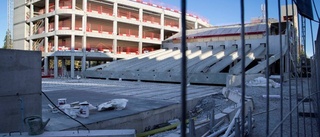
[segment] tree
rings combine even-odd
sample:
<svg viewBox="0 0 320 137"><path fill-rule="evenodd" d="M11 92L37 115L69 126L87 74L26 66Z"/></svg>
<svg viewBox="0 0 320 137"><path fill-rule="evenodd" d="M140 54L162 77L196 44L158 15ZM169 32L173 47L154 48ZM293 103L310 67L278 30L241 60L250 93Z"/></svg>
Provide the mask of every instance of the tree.
<svg viewBox="0 0 320 137"><path fill-rule="evenodd" d="M9 29L8 29L6 33L6 35L4 39L4 42L3 49L12 49L13 48L13 44L11 36L11 33Z"/></svg>

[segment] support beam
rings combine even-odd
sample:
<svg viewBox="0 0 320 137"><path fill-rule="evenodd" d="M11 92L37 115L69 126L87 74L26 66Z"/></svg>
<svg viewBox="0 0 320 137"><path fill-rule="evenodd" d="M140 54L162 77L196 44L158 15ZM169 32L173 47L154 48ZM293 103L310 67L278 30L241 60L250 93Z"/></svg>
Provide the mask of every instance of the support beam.
<svg viewBox="0 0 320 137"><path fill-rule="evenodd" d="M54 56L54 78L58 78L58 57L56 56Z"/></svg>
<svg viewBox="0 0 320 137"><path fill-rule="evenodd" d="M45 76L49 75L49 61L47 60L49 60L47 56L45 56L44 59L44 67L43 65L44 69L44 75L47 75Z"/></svg>
<svg viewBox="0 0 320 137"><path fill-rule="evenodd" d="M212 73L219 73L221 71L230 64L234 61L238 59L241 55L242 54L238 52L240 51L235 51L237 52L234 52L228 56L224 57L221 61L217 62L216 64L211 67L210 66L209 72ZM245 48L245 52L248 52L249 51L251 47L248 45L246 45Z"/></svg>
<svg viewBox="0 0 320 137"><path fill-rule="evenodd" d="M237 46L233 46L229 48L228 48L223 51L217 53L210 57L205 59L206 60L201 61L201 64L197 64L194 68L191 69L193 73L197 73L203 71L205 69L209 69L209 67L213 64L217 62L221 59L230 54L236 51L237 51Z"/></svg>
<svg viewBox="0 0 320 137"><path fill-rule="evenodd" d="M266 65L266 63L267 59L263 61L254 67L246 71L246 74L254 74L258 73L263 70L265 69ZM269 65L273 64L273 63L279 59L280 59L280 55L281 57L280 53L278 53L272 56L268 59L269 61ZM286 54L284 53L290 54L288 51L287 53L288 47L287 45L283 45L283 52L282 56ZM290 61L285 61L289 64Z"/></svg>
<svg viewBox="0 0 320 137"><path fill-rule="evenodd" d="M70 67L71 69L71 78L75 78L75 56L73 55L71 55L71 62L70 60L71 64L70 65L72 66Z"/></svg>
<svg viewBox="0 0 320 137"><path fill-rule="evenodd" d="M46 14L49 13L49 0L45 0L45 12Z"/></svg>
<svg viewBox="0 0 320 137"><path fill-rule="evenodd" d="M247 67L251 62L255 60L257 56L261 55L263 52L264 50L265 52L265 44L260 44L260 46L259 46L252 51L247 54L245 60L244 58L245 62L245 67ZM232 74L236 74L236 75L241 73L241 63L243 60L243 59L239 62L228 71Z"/></svg>

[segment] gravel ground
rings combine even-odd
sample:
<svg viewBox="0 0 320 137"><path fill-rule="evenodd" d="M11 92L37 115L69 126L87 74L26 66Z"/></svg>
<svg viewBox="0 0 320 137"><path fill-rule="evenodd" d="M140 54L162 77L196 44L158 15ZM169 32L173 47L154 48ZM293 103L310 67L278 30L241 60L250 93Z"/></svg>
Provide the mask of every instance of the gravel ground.
<svg viewBox="0 0 320 137"><path fill-rule="evenodd" d="M303 91L301 85L301 79L298 79L298 87L294 78L291 82L291 95L289 89L289 81L283 83L283 118L286 118L283 123L283 128L281 132L279 124L281 120L280 114L281 112L281 98L269 98L269 117L267 123L267 99L262 96L267 94L266 87L252 87L246 86L246 95L252 97L254 102L255 107L253 112L253 117L255 121L253 130L252 135L254 137L262 137L267 135L267 125L269 125L269 134L275 130L275 132L270 136L281 136L281 133L284 137L295 136L300 136L315 137L319 136L319 132L316 129L317 126L315 118L305 117L301 116L297 116L298 111L302 112L302 105L299 106L298 109L293 110L291 121L289 116L290 108L290 98L291 100L291 107L294 109L297 103L297 97L302 98L308 96L308 83L307 79L303 79ZM217 94L219 95L210 96L199 102L199 106L204 110L198 116L198 120L202 120L207 118L208 113L213 106L213 99L215 103L215 112L219 112L228 106L235 104L231 101L227 101L222 94ZM171 132L172 133L177 133L180 129L169 131L152 136L155 137L159 137L172 136ZM271 88L270 86L269 95L280 95L280 88ZM309 111L309 104L304 109ZM235 87L240 91L242 89ZM290 125L292 125L291 131L290 129Z"/></svg>

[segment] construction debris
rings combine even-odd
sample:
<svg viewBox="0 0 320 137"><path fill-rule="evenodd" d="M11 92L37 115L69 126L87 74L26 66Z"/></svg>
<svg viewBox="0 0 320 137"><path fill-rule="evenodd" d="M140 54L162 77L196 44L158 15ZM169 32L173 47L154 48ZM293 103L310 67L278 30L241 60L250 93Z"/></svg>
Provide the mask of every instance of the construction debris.
<svg viewBox="0 0 320 137"><path fill-rule="evenodd" d="M98 106L98 111L109 110L111 109L114 110L112 109L117 110L121 110L125 108L128 101L127 99L113 99L113 100L103 103Z"/></svg>
<svg viewBox="0 0 320 137"><path fill-rule="evenodd" d="M266 78L262 77L257 77L259 78L256 78L253 80L246 82L246 85L249 86L254 87L252 86L266 87L267 82ZM269 87L278 88L280 87L280 84L270 79L269 80Z"/></svg>

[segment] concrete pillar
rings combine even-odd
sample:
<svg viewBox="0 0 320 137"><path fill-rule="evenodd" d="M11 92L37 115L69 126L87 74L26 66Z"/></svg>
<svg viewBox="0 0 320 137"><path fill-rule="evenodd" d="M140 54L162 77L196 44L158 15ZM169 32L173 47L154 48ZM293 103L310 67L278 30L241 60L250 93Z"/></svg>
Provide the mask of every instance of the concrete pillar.
<svg viewBox="0 0 320 137"><path fill-rule="evenodd" d="M31 38L29 41L29 50L33 50L33 40Z"/></svg>
<svg viewBox="0 0 320 137"><path fill-rule="evenodd" d="M143 43L141 42L139 42L138 51L139 49L139 54L142 54L143 53L142 49L143 47Z"/></svg>
<svg viewBox="0 0 320 137"><path fill-rule="evenodd" d="M75 14L73 13L71 17L71 30L75 30Z"/></svg>
<svg viewBox="0 0 320 137"><path fill-rule="evenodd" d="M56 10L60 9L59 2L59 0L55 0L55 10Z"/></svg>
<svg viewBox="0 0 320 137"><path fill-rule="evenodd" d="M84 15L82 18L82 30L85 34L86 33L87 27L87 15Z"/></svg>
<svg viewBox="0 0 320 137"><path fill-rule="evenodd" d="M34 17L34 6L31 2L30 9L30 19Z"/></svg>
<svg viewBox="0 0 320 137"><path fill-rule="evenodd" d="M49 73L49 63L48 58L46 55L44 58L44 67L43 65L44 69L44 73L45 75L49 75L48 71Z"/></svg>
<svg viewBox="0 0 320 137"><path fill-rule="evenodd" d="M76 4L76 0L72 0L72 10L75 10Z"/></svg>
<svg viewBox="0 0 320 137"><path fill-rule="evenodd" d="M47 53L48 53L48 37L45 37L44 40L44 49L45 47L44 52Z"/></svg>
<svg viewBox="0 0 320 137"><path fill-rule="evenodd" d="M118 28L117 25L117 20L116 18L113 22L113 34L114 38L113 43L113 48L112 50L114 55L118 54L117 53L117 33L118 35L117 28ZM118 13L118 4L116 1L114 4L113 11L114 17L116 17L117 19ZM114 57L113 60L116 60L116 57ZM90 66L90 61L89 64Z"/></svg>
<svg viewBox="0 0 320 137"><path fill-rule="evenodd" d="M30 25L29 29L29 33L30 31L29 36L31 36L33 35L33 29L34 25L33 22L30 22L29 27Z"/></svg>
<svg viewBox="0 0 320 137"><path fill-rule="evenodd" d="M74 51L75 45L75 35L73 33L71 36L71 51Z"/></svg>
<svg viewBox="0 0 320 137"><path fill-rule="evenodd" d="M58 36L55 35L54 38L54 52L58 50Z"/></svg>
<svg viewBox="0 0 320 137"><path fill-rule="evenodd" d="M83 54L81 62L81 72L83 73L86 69L86 37L85 34L82 38L82 50Z"/></svg>
<svg viewBox="0 0 320 137"><path fill-rule="evenodd" d="M115 56L117 53L117 39L114 39L113 42L113 49L112 50ZM116 60L116 58L113 59Z"/></svg>
<svg viewBox="0 0 320 137"><path fill-rule="evenodd" d="M58 57L56 56L54 56L54 78L58 78Z"/></svg>
<svg viewBox="0 0 320 137"><path fill-rule="evenodd" d="M83 8L82 6L83 11L87 12L87 0L83 0Z"/></svg>
<svg viewBox="0 0 320 137"><path fill-rule="evenodd" d="M54 24L55 26L55 30L59 30L59 15L55 15L55 20Z"/></svg>
<svg viewBox="0 0 320 137"><path fill-rule="evenodd" d="M139 10L139 19L142 23L143 21L143 9L141 7Z"/></svg>
<svg viewBox="0 0 320 137"><path fill-rule="evenodd" d="M45 13L49 13L49 0L45 0Z"/></svg>
<svg viewBox="0 0 320 137"><path fill-rule="evenodd" d="M71 78L74 78L75 76L75 67L74 69L75 63L75 56L73 55L71 55L71 65L70 63L71 67Z"/></svg>
<svg viewBox="0 0 320 137"><path fill-rule="evenodd" d="M142 38L143 30L143 28L141 22L143 22L143 9L140 8L139 11L139 18L140 22L139 29L139 35L138 33L140 40ZM141 54L140 51L139 53Z"/></svg>
<svg viewBox="0 0 320 137"><path fill-rule="evenodd" d="M45 21L45 25L44 23L45 27L45 33L48 33L49 27L49 20L46 16Z"/></svg>
<svg viewBox="0 0 320 137"><path fill-rule="evenodd" d="M198 29L198 20L195 21L195 27L194 25L195 29Z"/></svg>
<svg viewBox="0 0 320 137"><path fill-rule="evenodd" d="M160 36L161 41L165 40L164 39L164 13L161 13L161 22L160 20L161 25Z"/></svg>
<svg viewBox="0 0 320 137"><path fill-rule="evenodd" d="M119 3L115 2L114 1L113 10L114 17L117 17L118 13L118 4Z"/></svg>
<svg viewBox="0 0 320 137"><path fill-rule="evenodd" d="M62 66L61 68L62 70L62 75L61 73L62 77L66 77L68 72L67 71L66 64L66 60L64 59L61 60L62 64L61 62Z"/></svg>

